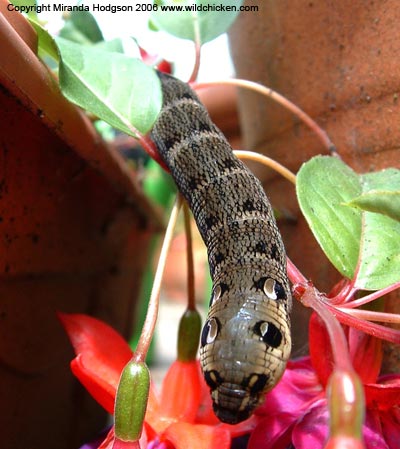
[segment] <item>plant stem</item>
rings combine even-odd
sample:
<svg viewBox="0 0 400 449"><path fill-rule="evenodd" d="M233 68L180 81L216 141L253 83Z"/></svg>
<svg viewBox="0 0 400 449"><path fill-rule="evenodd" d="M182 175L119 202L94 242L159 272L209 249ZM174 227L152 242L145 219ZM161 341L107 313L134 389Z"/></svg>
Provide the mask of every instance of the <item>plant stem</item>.
<svg viewBox="0 0 400 449"><path fill-rule="evenodd" d="M195 51L195 61L191 76L188 82L190 84L195 82L198 76L199 69L200 65L201 55L201 41L200 30L199 26L198 21L194 21L194 31L195 37L194 41Z"/></svg>
<svg viewBox="0 0 400 449"><path fill-rule="evenodd" d="M290 280L293 284L307 284L307 280L297 267L294 264L287 256L287 266L288 276Z"/></svg>
<svg viewBox="0 0 400 449"><path fill-rule="evenodd" d="M187 271L187 280L188 302L188 310L195 310L195 287L194 278L195 280L194 269L193 244L192 238L191 223L190 214L188 206L186 202L184 202L183 205L184 220L186 240Z"/></svg>
<svg viewBox="0 0 400 449"><path fill-rule="evenodd" d="M282 95L271 89L258 83L241 79L226 79L226 80L198 83L193 86L196 89L219 85L233 85L253 90L270 98L294 114L316 134L330 154L339 157L336 147L330 139L327 134L312 118L296 105Z"/></svg>
<svg viewBox="0 0 400 449"><path fill-rule="evenodd" d="M379 312L368 310L363 310L341 307L336 307L336 309L344 312L357 318L371 321L380 322L393 323L400 324L400 315L398 314Z"/></svg>
<svg viewBox="0 0 400 449"><path fill-rule="evenodd" d="M324 302L325 305L336 318L342 323L364 332L375 337L383 339L396 344L400 344L400 331L381 325L358 318L349 314L349 310L347 308L344 312L344 308L339 308L335 306L330 305L328 302Z"/></svg>
<svg viewBox="0 0 400 449"><path fill-rule="evenodd" d="M346 371L353 371L353 369L348 350L347 342L343 330L338 321L332 313L320 299L321 295L313 286L309 285L305 287L305 291L301 299L302 303L316 311L322 320L323 320L328 333L331 345L335 366L336 369L342 369Z"/></svg>
<svg viewBox="0 0 400 449"><path fill-rule="evenodd" d="M281 175L294 184L296 183L296 176L289 170L284 166L271 158L255 152L249 151L238 150L234 150L234 154L240 159L247 159L255 161L260 163L272 169Z"/></svg>
<svg viewBox="0 0 400 449"><path fill-rule="evenodd" d="M391 285L383 289L374 292L361 298L352 301L341 305L344 308L354 308L368 303L383 296L384 295L389 293L399 288L400 288L400 282Z"/></svg>
<svg viewBox="0 0 400 449"><path fill-rule="evenodd" d="M166 263L168 253L171 243L176 222L182 202L180 196L178 196L173 207L165 234L156 272L152 289L148 305L148 309L142 331L134 356L134 360L138 362L144 362L151 342L157 320L159 304L159 297L162 279Z"/></svg>
<svg viewBox="0 0 400 449"><path fill-rule="evenodd" d="M343 279L339 283L341 287L338 294L332 295L328 295L330 304L335 305L339 304L342 305L347 301L351 301L350 300L358 290L358 289L354 287L354 280ZM336 289L337 285L333 288Z"/></svg>
<svg viewBox="0 0 400 449"><path fill-rule="evenodd" d="M165 171L169 172L169 169L161 158L156 147L155 143L150 139L149 135L143 135L139 133L139 135L137 139L149 156L157 162Z"/></svg>

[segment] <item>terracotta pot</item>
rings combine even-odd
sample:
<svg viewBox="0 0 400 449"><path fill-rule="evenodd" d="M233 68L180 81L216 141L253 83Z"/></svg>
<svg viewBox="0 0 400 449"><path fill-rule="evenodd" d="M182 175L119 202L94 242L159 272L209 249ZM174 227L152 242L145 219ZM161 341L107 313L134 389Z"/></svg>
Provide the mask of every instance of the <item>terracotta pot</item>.
<svg viewBox="0 0 400 449"><path fill-rule="evenodd" d="M56 311L91 314L100 317L128 336L133 318L133 309L138 292L149 239L154 230L160 227L159 220L141 191L135 178L122 161L98 136L84 114L62 96L53 78L36 56L36 34L20 14L6 11L7 1L0 0L0 236L0 414L2 418L2 447L10 449L30 448L59 449L77 447L94 436L105 424L105 414L73 377L68 366L74 352L56 316Z"/></svg>
<svg viewBox="0 0 400 449"><path fill-rule="evenodd" d="M232 54L238 77L261 82L284 95L315 119L327 132L345 161L357 171L362 172L400 166L399 149L400 136L398 91L400 84L400 42L398 38L399 6L395 0L372 2L366 0L317 2L306 0L260 2L247 1L246 5L257 4L260 11L242 13L229 33ZM239 91L239 101L244 147L272 156L296 173L302 163L314 155L327 153L316 136L290 113L270 100L253 93ZM293 187L273 173L259 167L254 168L263 180L274 205L292 219L279 221L288 253L299 269L323 291L329 289L339 277L317 246L298 209ZM301 328L306 329L306 323L296 315L303 312L296 310L294 324L300 323L296 333L301 334ZM299 335L301 347L306 336ZM400 299L395 293L391 299Z"/></svg>

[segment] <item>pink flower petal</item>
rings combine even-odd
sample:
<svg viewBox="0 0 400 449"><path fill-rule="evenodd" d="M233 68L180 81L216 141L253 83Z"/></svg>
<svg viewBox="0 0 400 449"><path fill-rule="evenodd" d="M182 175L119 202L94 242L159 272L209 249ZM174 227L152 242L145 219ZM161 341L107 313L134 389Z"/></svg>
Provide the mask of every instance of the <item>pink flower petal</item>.
<svg viewBox="0 0 400 449"><path fill-rule="evenodd" d="M328 443L324 446L324 449L365 449L365 446L362 441L359 440L352 437L342 436L336 436L338 437L333 437L329 439Z"/></svg>
<svg viewBox="0 0 400 449"><path fill-rule="evenodd" d="M363 426L363 435L366 449L390 449L386 443L382 433L382 428L378 411L374 410L373 411L369 410L366 415L365 422ZM400 446L396 445L395 447L397 448Z"/></svg>
<svg viewBox="0 0 400 449"><path fill-rule="evenodd" d="M274 415L274 417L266 417L261 420L250 436L248 444L248 449L285 449L289 446L291 441L292 429L298 418L297 414L282 413Z"/></svg>
<svg viewBox="0 0 400 449"><path fill-rule="evenodd" d="M328 437L328 425L329 417L325 399L322 399L314 403L314 404L303 416L294 427L292 435L292 443L296 449L322 449Z"/></svg>
<svg viewBox="0 0 400 449"><path fill-rule="evenodd" d="M400 413L397 407L390 412L381 412L380 415L383 433L384 437L389 449L398 449L400 444Z"/></svg>
<svg viewBox="0 0 400 449"><path fill-rule="evenodd" d="M324 394L322 387L319 383L315 372L311 364L310 358L306 357L293 361L289 361L285 372L282 378L276 387L266 395L265 403L256 410L256 414L265 415L287 413L291 414L296 412L299 416L304 409L308 408L311 402L315 401L320 395Z"/></svg>

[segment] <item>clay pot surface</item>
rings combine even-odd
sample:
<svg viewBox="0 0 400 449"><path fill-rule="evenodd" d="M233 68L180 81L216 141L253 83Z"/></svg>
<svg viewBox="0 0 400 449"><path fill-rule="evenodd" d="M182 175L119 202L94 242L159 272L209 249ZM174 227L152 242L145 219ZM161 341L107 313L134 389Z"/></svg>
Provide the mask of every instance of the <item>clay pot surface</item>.
<svg viewBox="0 0 400 449"><path fill-rule="evenodd" d="M101 140L84 114L62 96L53 77L35 55L36 36L26 19L16 12L7 12L7 1L0 0L0 246L0 412L2 419L2 447L9 449L31 448L52 449L76 448L96 435L105 425L106 415L72 375L69 364L74 356L70 343L56 316L56 312L85 313L104 319L128 338L131 330L134 306L140 287L149 239L161 222L141 191L138 183L121 158Z"/></svg>

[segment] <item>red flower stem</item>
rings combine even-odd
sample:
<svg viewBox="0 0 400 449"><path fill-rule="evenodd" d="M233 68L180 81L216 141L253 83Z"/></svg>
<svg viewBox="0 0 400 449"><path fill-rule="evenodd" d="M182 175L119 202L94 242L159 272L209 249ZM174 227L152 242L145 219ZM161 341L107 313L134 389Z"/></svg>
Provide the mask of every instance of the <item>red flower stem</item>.
<svg viewBox="0 0 400 449"><path fill-rule="evenodd" d="M352 301L345 304L342 304L341 307L346 308L354 308L368 303L378 298L399 288L400 288L400 282L391 285L383 289L374 292L361 298Z"/></svg>
<svg viewBox="0 0 400 449"><path fill-rule="evenodd" d="M193 86L196 89L219 85L232 85L253 90L272 99L274 101L293 113L315 133L329 152L333 155L338 156L336 147L330 139L327 134L312 118L296 105L282 95L271 89L258 83L241 79L225 79L227 80L197 83Z"/></svg>
<svg viewBox="0 0 400 449"><path fill-rule="evenodd" d="M161 250L152 290L149 301L147 313L138 344L135 352L133 358L137 362L144 362L151 342L157 320L159 303L159 298L161 283L166 263L168 253L172 239L176 222L182 202L181 196L178 196L172 209L169 221L164 238L163 244Z"/></svg>
<svg viewBox="0 0 400 449"><path fill-rule="evenodd" d="M354 280L351 280L343 278L341 282L344 283L338 294L333 296L328 295L330 304L339 304L341 305L350 300L358 290L358 289L354 287Z"/></svg>
<svg viewBox="0 0 400 449"><path fill-rule="evenodd" d="M313 308L324 322L329 337L334 364L333 370L329 378L326 394L328 403L330 428L330 436L329 440L336 437L352 437L355 441L360 443L359 447L363 449L362 438L362 427L365 415L365 401L364 392L361 380L355 371L352 365L346 338L339 322L335 317L331 310L327 305L322 294L309 284L305 288L301 300L305 305ZM302 291L298 286L297 290ZM326 447L333 447L328 444Z"/></svg>
<svg viewBox="0 0 400 449"><path fill-rule="evenodd" d="M350 283L347 290L343 293L343 297L341 300L342 304L343 303L350 301L352 297L356 294L359 289L355 287L354 286L354 282Z"/></svg>
<svg viewBox="0 0 400 449"><path fill-rule="evenodd" d="M288 257L287 258L287 268L288 274L290 281L294 284L307 284L308 281L300 271Z"/></svg>
<svg viewBox="0 0 400 449"><path fill-rule="evenodd" d="M325 305L336 318L342 323L364 332L375 337L383 339L396 344L400 344L400 331L384 326L361 319L355 317L350 315L348 310L344 311L334 306L332 306L327 302L325 302Z"/></svg>
<svg viewBox="0 0 400 449"><path fill-rule="evenodd" d="M154 143L150 138L149 135L143 135L139 133L137 139L144 149L152 159L154 159L165 171L169 173L169 169L161 158L159 154L155 144Z"/></svg>
<svg viewBox="0 0 400 449"><path fill-rule="evenodd" d="M302 295L301 302L307 306L315 310L324 322L326 328L328 333L331 345L332 353L335 365L335 369L339 369L351 372L353 369L349 354L347 342L342 328L333 314L320 299L321 295L313 286L308 285L305 290L304 294Z"/></svg>
<svg viewBox="0 0 400 449"><path fill-rule="evenodd" d="M361 319L378 322L393 323L400 324L400 315L398 314L370 311L372 310L363 310L341 307L336 307L336 309L358 318Z"/></svg>
<svg viewBox="0 0 400 449"><path fill-rule="evenodd" d="M195 299L195 285L194 278L195 280L194 270L193 245L192 238L191 223L190 214L188 206L185 201L183 205L184 220L186 240L187 271L187 279L188 301L188 310L196 310Z"/></svg>

